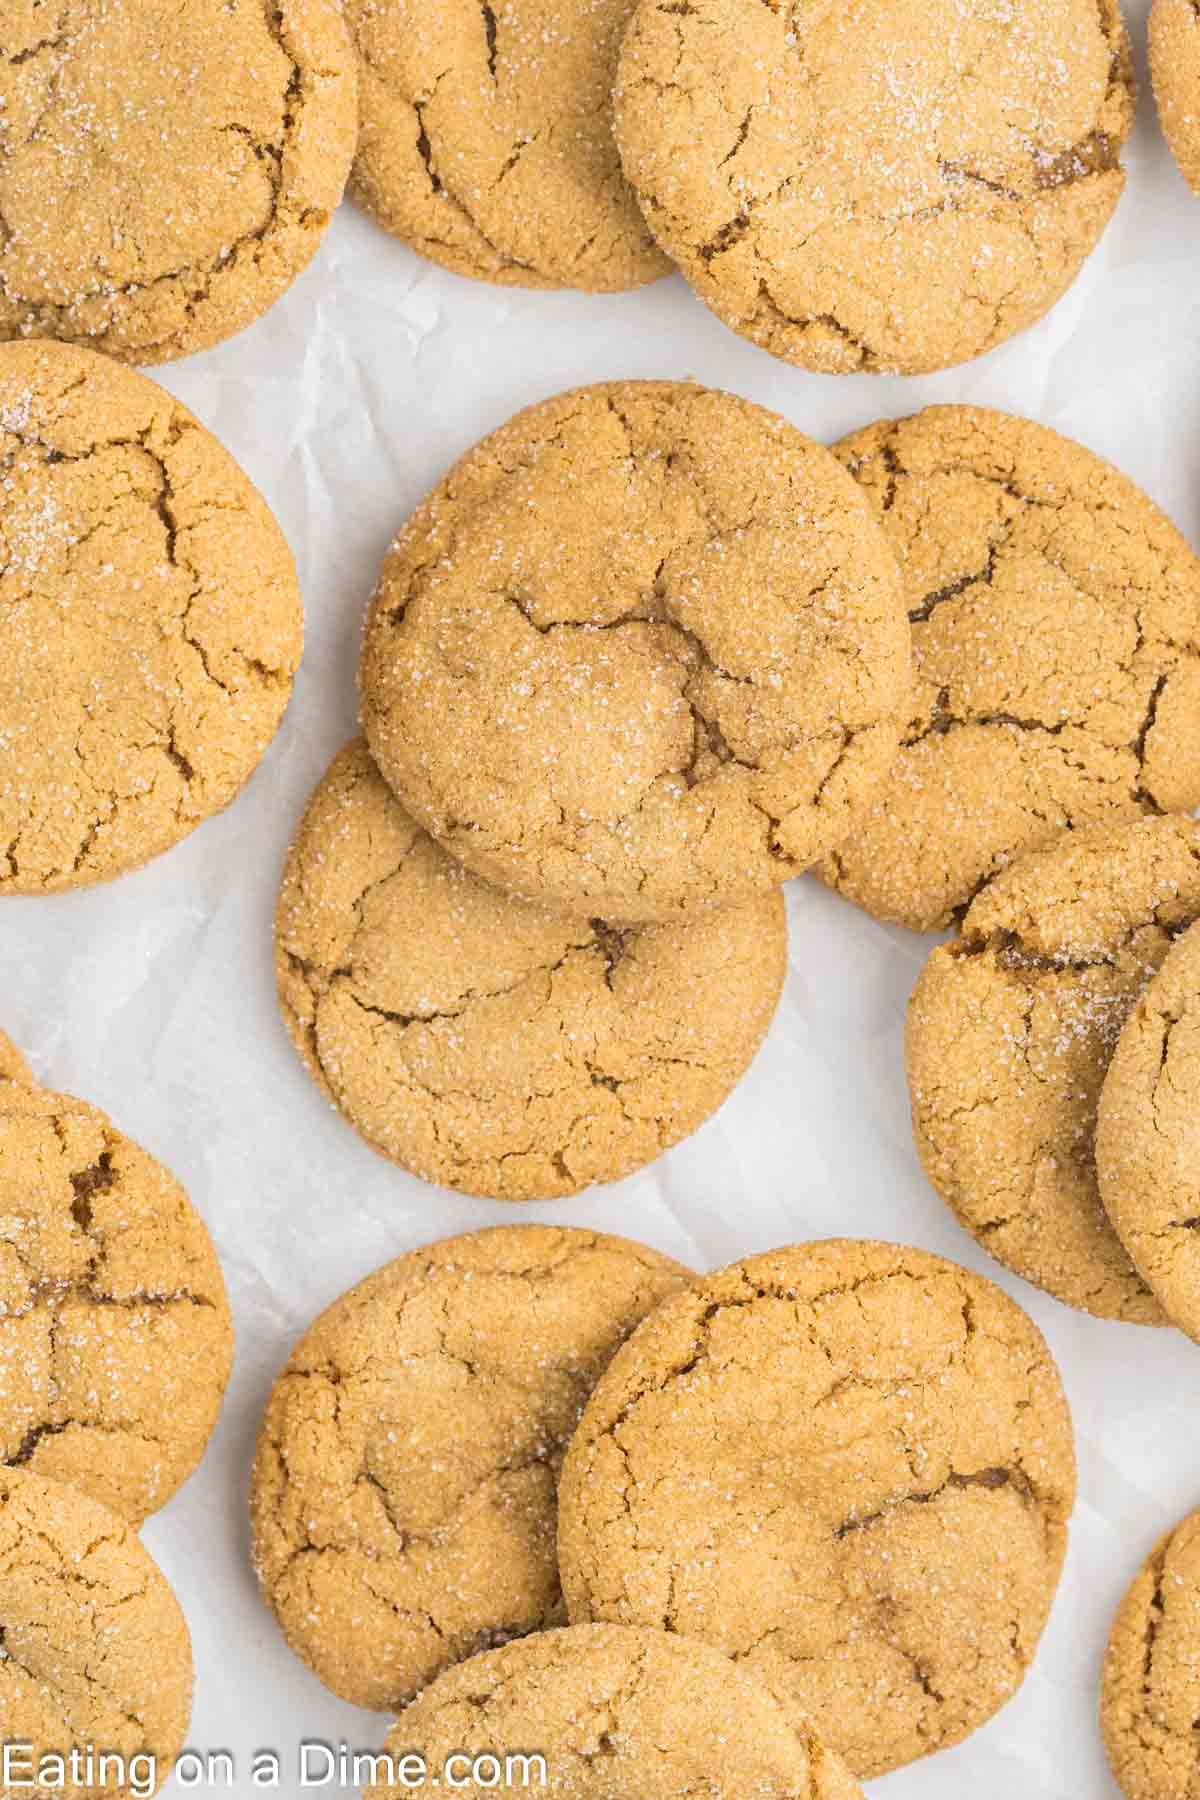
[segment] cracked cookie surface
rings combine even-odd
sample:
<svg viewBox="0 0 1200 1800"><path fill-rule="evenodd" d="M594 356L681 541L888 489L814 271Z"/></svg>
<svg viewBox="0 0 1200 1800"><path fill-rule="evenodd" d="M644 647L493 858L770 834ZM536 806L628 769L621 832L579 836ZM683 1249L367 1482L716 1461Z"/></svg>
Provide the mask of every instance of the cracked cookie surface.
<svg viewBox="0 0 1200 1800"><path fill-rule="evenodd" d="M690 1794L725 1800L859 1800L862 1792L839 1759L822 1745L811 1728L800 1728L764 1683L710 1647L659 1632L608 1625L583 1625L538 1635L483 1654L443 1676L402 1713L384 1746L396 1759L413 1749L431 1769L441 1769L455 1752L504 1756L518 1746L536 1746L546 1760L546 1789L565 1800L674 1800ZM397 1800L404 1788L384 1780L367 1790L366 1800ZM461 1790L476 1797L489 1792L486 1778Z"/></svg>
<svg viewBox="0 0 1200 1800"><path fill-rule="evenodd" d="M134 1523L164 1504L199 1463L218 1416L233 1357L232 1321L220 1267L207 1231L173 1176L94 1108L67 1095L0 1080L0 1462L75 1485Z"/></svg>
<svg viewBox="0 0 1200 1800"><path fill-rule="evenodd" d="M350 191L378 223L415 249L459 274L503 284L610 291L635 287L670 272L622 175L611 133L610 97L620 38L634 0L509 0L494 7L485 0L349 0L347 14L358 49L362 125Z"/></svg>
<svg viewBox="0 0 1200 1800"><path fill-rule="evenodd" d="M361 672L364 730L383 773L423 826L478 875L536 899L622 923L664 919L737 900L798 873L847 836L895 754L910 681L909 640L894 559L857 486L828 454L776 415L727 394L671 382L626 382L581 389L528 409L471 451L415 514L385 560L369 619Z"/></svg>
<svg viewBox="0 0 1200 1800"><path fill-rule="evenodd" d="M278 298L313 255L343 190L356 140L356 90L353 51L336 0L115 0L8 0L0 58L0 337L47 336L78 342L138 364L160 362L206 348L250 324Z"/></svg>
<svg viewBox="0 0 1200 1800"><path fill-rule="evenodd" d="M500 1227L442 1241L397 1259L335 1302L300 1340L270 1396L259 1438L251 1494L254 1560L265 1595L291 1646L329 1688L354 1704L385 1710L404 1704L444 1670L481 1648L564 1622L555 1550L555 1490L562 1453L591 1387L619 1344L647 1312L689 1278L679 1264L628 1240L565 1227Z"/></svg>
<svg viewBox="0 0 1200 1800"><path fill-rule="evenodd" d="M81 1786L69 1781L53 1790L67 1800L125 1800L153 1769L155 1787L165 1781L187 1733L192 1700L192 1660L188 1629L172 1590L130 1526L97 1501L68 1486L20 1470L0 1469L0 1738L31 1745L34 1767L41 1755L108 1751L120 1759L132 1780Z"/></svg>
<svg viewBox="0 0 1200 1800"><path fill-rule="evenodd" d="M1192 1512L1159 1540L1127 1591L1117 1611L1108 1641L1101 1678L1100 1717L1105 1747L1113 1773L1127 1800L1191 1800L1196 1791L1196 1720L1200 1715L1200 1512Z"/></svg>
<svg viewBox="0 0 1200 1800"><path fill-rule="evenodd" d="M156 382L107 359L65 344L32 343L0 345L0 702L0 893L43 894L113 878L167 849L234 798L266 751L285 709L302 647L301 602L290 552L264 501L226 450Z"/></svg>
<svg viewBox="0 0 1200 1800"><path fill-rule="evenodd" d="M1114 0L855 0L640 0L625 38L614 93L615 130L625 173L659 242L718 318L774 354L817 371L923 373L975 357L1041 318L1069 286L1106 225L1124 186L1119 154L1133 122L1134 98L1128 40Z"/></svg>
<svg viewBox="0 0 1200 1800"><path fill-rule="evenodd" d="M1200 195L1200 16L1191 0L1155 0L1149 19L1149 63L1160 121L1173 155L1190 187Z"/></svg>
<svg viewBox="0 0 1200 1800"><path fill-rule="evenodd" d="M1096 1140L1096 1162L1100 1194L1107 1213L1135 1265L1173 1323L1200 1341L1200 1044L1200 925L1192 925L1173 946L1128 1018L1111 1061L1100 1098Z"/></svg>
<svg viewBox="0 0 1200 1800"><path fill-rule="evenodd" d="M964 1738L1012 1695L1032 1658L1058 1581L1075 1490L1070 1420L1055 1365L1031 1320L990 1282L920 1250L840 1239L778 1250L704 1277L657 1309L623 1347L597 1385L569 1448L560 1483L559 1563L570 1617L659 1626L715 1644L759 1673L796 1712L819 1721L827 1742L860 1778L873 1776Z"/></svg>
<svg viewBox="0 0 1200 1800"><path fill-rule="evenodd" d="M1072 834L1053 849L1028 855L985 888L966 914L959 937L930 956L910 1002L906 1039L914 1134L927 1177L964 1227L1000 1262L1058 1299L1097 1316L1155 1325L1167 1322L1161 1307L1136 1269L1104 1209L1097 1177L1095 1143L1097 1108L1112 1055L1127 1018L1180 932L1200 916L1200 825L1188 818L1166 817Z"/></svg>
<svg viewBox="0 0 1200 1800"><path fill-rule="evenodd" d="M546 910L485 885L437 846L406 812L379 775L362 740L355 740L336 758L311 799L288 858L276 916L276 970L283 1015L301 1058L325 1094L373 1147L425 1180L501 1200L547 1199L628 1175L692 1132L723 1103L752 1060L774 1014L787 964L787 917L778 891L682 925L619 929Z"/></svg>
<svg viewBox="0 0 1200 1800"><path fill-rule="evenodd" d="M982 408L946 406L873 426L844 440L834 450L862 486L899 559L913 635L916 681L899 757L849 842L835 850L821 872L832 886L876 916L922 930L945 928L990 877L1025 852L1049 845L1064 830L1162 812L1191 811L1200 801L1200 563L1180 533L1134 484L1098 457L1038 424Z"/></svg>

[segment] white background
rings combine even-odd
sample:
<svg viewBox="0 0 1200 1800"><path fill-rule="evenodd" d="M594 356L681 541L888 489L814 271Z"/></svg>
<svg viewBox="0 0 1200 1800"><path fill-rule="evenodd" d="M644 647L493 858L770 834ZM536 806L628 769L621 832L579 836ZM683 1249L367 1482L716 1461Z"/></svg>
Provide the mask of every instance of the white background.
<svg viewBox="0 0 1200 1800"><path fill-rule="evenodd" d="M258 1596L247 1553L246 1483L257 1424L269 1384L300 1330L344 1288L392 1256L441 1235L504 1220L549 1219L632 1234L702 1269L784 1242L835 1234L890 1237L940 1251L999 1280L1032 1312L1061 1364L1077 1426L1081 1490L1064 1582L1037 1662L1016 1701L964 1745L872 1784L888 1800L958 1800L967 1786L995 1800L1112 1800L1095 1720L1098 1668L1111 1612L1156 1535L1200 1500L1200 1350L1176 1334L1089 1320L1005 1275L958 1229L922 1177L910 1142L901 1047L902 1012L928 941L877 925L806 878L790 885L791 971L779 1014L757 1063L716 1120L645 1173L564 1203L526 1209L466 1200L426 1186L373 1155L322 1101L293 1054L276 1010L271 963L271 917L283 852L313 784L356 724L355 671L363 610L388 539L454 458L523 405L586 380L695 376L776 408L819 440L936 401L974 401L1026 414L1073 436L1127 470L1200 546L1200 213L1161 141L1145 71L1143 0L1129 9L1142 84L1126 194L1101 246L1065 300L1041 325L976 363L930 378L816 377L776 361L725 331L676 277L631 295L530 294L466 282L418 260L344 205L314 264L270 315L224 347L156 372L233 451L273 505L298 559L307 611L307 652L287 719L259 774L231 810L143 872L75 896L3 901L1 1024L27 1051L39 1079L95 1102L179 1175L216 1237L234 1304L240 1353L221 1422L201 1472L145 1529L146 1541L177 1589L193 1632L197 1677L191 1744L236 1753L238 1795L250 1796L249 1758L264 1745L285 1752L285 1794L299 1791L290 1766L301 1736L377 1747L388 1722L339 1703L291 1656Z"/></svg>

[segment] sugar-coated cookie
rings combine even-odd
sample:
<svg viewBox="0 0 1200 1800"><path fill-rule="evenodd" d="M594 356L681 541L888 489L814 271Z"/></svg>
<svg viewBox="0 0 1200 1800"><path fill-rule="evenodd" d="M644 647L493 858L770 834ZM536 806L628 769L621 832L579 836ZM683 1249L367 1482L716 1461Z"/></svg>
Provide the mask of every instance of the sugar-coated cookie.
<svg viewBox="0 0 1200 1800"><path fill-rule="evenodd" d="M264 1593L292 1647L337 1694L359 1705L393 1710L475 1649L564 1622L555 1551L555 1488L563 1451L589 1390L623 1339L648 1311L688 1280L681 1266L637 1243L580 1230L526 1226L493 1229L443 1241L399 1258L336 1301L300 1340L271 1394L260 1435L251 1490L254 1556Z"/></svg>
<svg viewBox="0 0 1200 1800"><path fill-rule="evenodd" d="M1114 1620L1103 1666L1100 1713L1104 1742L1112 1770L1127 1800L1191 1800L1196 1790L1196 1721L1200 1714L1200 1512L1192 1512L1158 1542L1128 1589Z"/></svg>
<svg viewBox="0 0 1200 1800"><path fill-rule="evenodd" d="M1200 18L1191 0L1154 0L1149 19L1149 62L1159 116L1167 141L1184 177L1195 192L1200 193Z"/></svg>
<svg viewBox="0 0 1200 1800"><path fill-rule="evenodd" d="M1033 1322L990 1282L924 1251L843 1239L786 1248L731 1265L663 1303L630 1338L599 1381L569 1448L560 1483L560 1568L571 1620L654 1624L717 1645L762 1676L796 1713L817 1720L823 1737L859 1777L874 1776L966 1737L1013 1695L1033 1657L1058 1581L1076 1482L1070 1419L1055 1365Z"/></svg>

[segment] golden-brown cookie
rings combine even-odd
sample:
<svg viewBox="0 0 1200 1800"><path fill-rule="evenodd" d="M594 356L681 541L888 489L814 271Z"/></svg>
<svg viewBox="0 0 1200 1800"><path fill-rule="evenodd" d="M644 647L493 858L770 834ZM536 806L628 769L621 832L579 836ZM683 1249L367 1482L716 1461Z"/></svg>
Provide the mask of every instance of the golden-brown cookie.
<svg viewBox="0 0 1200 1800"><path fill-rule="evenodd" d="M251 1499L255 1562L265 1595L293 1649L335 1693L359 1705L388 1710L405 1703L440 1672L478 1649L564 1620L555 1549L555 1486L564 1448L590 1389L622 1340L648 1311L688 1279L682 1267L637 1243L578 1230L528 1226L493 1229L443 1241L397 1259L334 1303L300 1340L270 1396L259 1440Z"/></svg>
<svg viewBox="0 0 1200 1800"><path fill-rule="evenodd" d="M1149 64L1160 121L1168 143L1184 177L1195 192L1200 193L1200 18L1191 0L1155 0L1149 16Z"/></svg>
<svg viewBox="0 0 1200 1800"><path fill-rule="evenodd" d="M1050 844L1064 829L1163 811L1188 811L1200 803L1200 563L1178 531L1133 483L1095 455L1038 424L982 408L943 405L854 434L835 449L862 487L899 557L912 627L917 679L901 755L850 840L831 855L822 873L844 894L877 916L921 930L944 928L990 876L1024 852Z"/></svg>
<svg viewBox="0 0 1200 1800"><path fill-rule="evenodd" d="M640 0L625 38L614 96L615 131L625 171L659 243L720 319L777 356L823 372L925 372L974 358L1037 320L1063 295L1099 238L1123 189L1120 153L1134 118L1130 48L1115 0L1022 0L998 7L989 0L767 0Z"/></svg>
<svg viewBox="0 0 1200 1800"><path fill-rule="evenodd" d="M232 1324L220 1267L204 1225L169 1172L117 1130L102 1112L71 1097L5 1080L0 1091L0 1462L76 1485L135 1523L165 1503L196 1466L215 1426L232 1360Z"/></svg>
<svg viewBox="0 0 1200 1800"><path fill-rule="evenodd" d="M32 1085L32 1076L24 1057L6 1034L0 1031L0 1080L14 1081L26 1085Z"/></svg>
<svg viewBox="0 0 1200 1800"><path fill-rule="evenodd" d="M547 910L490 888L439 848L396 801L359 738L341 752L312 796L287 861L276 918L276 968L283 1015L303 1061L325 1094L374 1148L431 1182L504 1200L546 1199L629 1174L693 1131L724 1102L758 1050L776 1006L786 968L788 928L778 890L686 924L620 929Z"/></svg>
<svg viewBox="0 0 1200 1800"><path fill-rule="evenodd" d="M818 1721L825 1739L859 1777L873 1776L966 1737L1013 1694L1033 1657L1058 1580L1075 1489L1071 1424L1056 1368L1033 1322L990 1282L920 1250L846 1239L783 1249L731 1265L662 1304L631 1337L598 1383L569 1448L560 1483L559 1561L570 1617L656 1625L712 1642L765 1677L790 1706Z"/></svg>
<svg viewBox="0 0 1200 1800"><path fill-rule="evenodd" d="M385 562L369 620L361 673L364 730L383 773L425 829L483 878L586 916L639 923L733 902L796 874L846 837L894 758L909 691L909 639L893 557L858 488L829 454L776 415L729 395L678 382L624 382L581 389L529 409L468 453L412 518Z"/></svg>
<svg viewBox="0 0 1200 1800"><path fill-rule="evenodd" d="M460 274L504 284L600 291L633 288L668 272L671 263L656 247L623 174L611 133L610 96L619 43L634 0L514 0L497 7L476 0L350 0L346 11L358 49L362 123L351 191L374 218L408 245Z"/></svg>
<svg viewBox="0 0 1200 1800"><path fill-rule="evenodd" d="M1200 925L1192 925L1174 945L1128 1018L1111 1061L1100 1098L1096 1137L1096 1162L1100 1194L1107 1214L1135 1265L1173 1322L1200 1342L1200 1054Z"/></svg>
<svg viewBox="0 0 1200 1800"><path fill-rule="evenodd" d="M125 1795L150 1793L166 1780L186 1735L191 1710L192 1662L188 1629L172 1590L130 1525L92 1498L71 1487L19 1470L0 1468L0 1740L14 1747L26 1769L14 1764L12 1793L33 1788L42 1756L66 1759L79 1752L83 1782L61 1775L50 1762L37 1789L71 1800L125 1800ZM102 1771L101 1751L111 1759Z"/></svg>
<svg viewBox="0 0 1200 1800"><path fill-rule="evenodd" d="M994 880L970 906L957 939L932 953L911 999L907 1032L908 1074L916 1143L928 1178L963 1226L1003 1264L1066 1303L1102 1317L1155 1325L1166 1322L1161 1307L1136 1270L1102 1206L1095 1165L1095 1117L1108 1064L1130 1009L1166 956L1174 936L1200 915L1200 823L1168 817L1071 834L1052 849L1031 854Z"/></svg>
<svg viewBox="0 0 1200 1800"><path fill-rule="evenodd" d="M342 193L354 149L357 107L353 51L336 0L106 0L8 0L0 54L0 337L49 336L84 344L138 364L159 362L209 347L251 323L278 298L313 255Z"/></svg>
<svg viewBox="0 0 1200 1800"><path fill-rule="evenodd" d="M1114 1774L1127 1800L1192 1800L1196 1792L1196 1721L1200 1714L1200 1512L1192 1512L1159 1541L1130 1586L1115 1616L1103 1665L1100 1712L1105 1747Z"/></svg>
<svg viewBox="0 0 1200 1800"><path fill-rule="evenodd" d="M5 474L0 539L0 893L45 894L111 878L161 853L234 798L265 752L283 715L302 646L302 608L291 554L267 506L227 451L166 390L134 371L72 345L40 342L0 345L0 460Z"/></svg>
<svg viewBox="0 0 1200 1800"><path fill-rule="evenodd" d="M811 1728L799 1727L763 1682L710 1647L653 1630L604 1625L585 1625L540 1634L480 1655L443 1675L402 1713L384 1745L392 1763L367 1791L366 1800L398 1800L405 1791L401 1760L407 1752L421 1756L430 1773L464 1778L457 1791L479 1798L496 1790L491 1758L520 1785L522 1764L505 1764L514 1751L535 1750L544 1760L544 1788L566 1800L677 1800L685 1794L729 1800L861 1800L861 1791L841 1760L824 1747ZM471 1758L485 1759L473 1771Z"/></svg>

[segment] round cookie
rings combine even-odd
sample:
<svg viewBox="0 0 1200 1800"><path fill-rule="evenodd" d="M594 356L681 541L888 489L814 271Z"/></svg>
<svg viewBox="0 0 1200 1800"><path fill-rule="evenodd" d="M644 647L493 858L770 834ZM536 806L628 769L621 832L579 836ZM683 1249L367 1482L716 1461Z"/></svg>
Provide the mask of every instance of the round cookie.
<svg viewBox="0 0 1200 1800"><path fill-rule="evenodd" d="M49 336L80 343L144 365L205 349L248 325L276 301L314 254L342 192L354 151L357 117L354 55L336 0L267 0L264 5L233 5L224 0L137 0L136 6L104 0L62 0L49 10L37 0L14 0L6 9L0 88L0 337Z"/></svg>
<svg viewBox="0 0 1200 1800"><path fill-rule="evenodd" d="M1108 1065L1126 1018L1180 930L1200 916L1200 823L1170 816L1072 834L1051 850L1031 854L992 882L971 905L956 940L933 951L913 993L907 1025L908 1073L915 1139L928 1179L962 1224L997 1260L1062 1301L1098 1316L1156 1325L1166 1322L1161 1308L1130 1260L1102 1205L1095 1164L1096 1113Z"/></svg>
<svg viewBox="0 0 1200 1800"><path fill-rule="evenodd" d="M534 1747L544 1759L547 1790L579 1800L675 1800L686 1794L776 1800L861 1800L861 1791L839 1758L824 1748L810 1728L801 1728L764 1684L712 1648L657 1631L605 1625L584 1625L537 1635L485 1653L444 1674L400 1716L384 1745L393 1765L367 1791L366 1800L397 1800L406 1790L399 1773L404 1755L423 1756L427 1769L466 1774L453 1755L503 1759L519 1747ZM467 1780L461 1791L477 1798L494 1791L491 1764L485 1760L478 1781Z"/></svg>
<svg viewBox="0 0 1200 1800"><path fill-rule="evenodd" d="M816 6L777 0L640 0L625 38L614 96L615 133L625 171L656 238L708 306L730 327L780 358L823 372L925 373L976 357L1041 318L1065 292L1098 240L1124 187L1119 155L1133 123L1134 95L1128 39L1115 0L1021 0L999 7L984 0L842 0Z"/></svg>
<svg viewBox="0 0 1200 1800"><path fill-rule="evenodd" d="M1014 1303L986 1280L922 1251L841 1239L777 1250L705 1277L657 1309L624 1346L597 1385L570 1446L560 1482L559 1559L570 1618L653 1624L713 1643L763 1676L792 1709L821 1722L822 1735L859 1777L874 1776L966 1737L1014 1693L1033 1655L1057 1584L1075 1490L1070 1420L1056 1369L1035 1326Z"/></svg>
<svg viewBox="0 0 1200 1800"><path fill-rule="evenodd" d="M6 1034L0 1031L0 1080L16 1082L25 1085L32 1085L33 1078L24 1057Z"/></svg>
<svg viewBox="0 0 1200 1800"><path fill-rule="evenodd" d="M639 1244L579 1230L528 1226L493 1229L443 1241L395 1260L335 1302L300 1340L270 1396L259 1439L251 1496L254 1558L264 1594L293 1650L340 1696L360 1706L395 1710L451 1665L483 1648L563 1621L555 1548L555 1486L563 1452L588 1393L621 1341L645 1314L689 1279L682 1267Z"/></svg>
<svg viewBox="0 0 1200 1800"><path fill-rule="evenodd" d="M635 287L670 272L670 261L657 249L623 174L611 133L610 97L619 43L634 0L510 0L502 7L473 0L349 0L347 13L359 55L361 131L350 191L377 222L413 248L459 274L504 284L609 291Z"/></svg>
<svg viewBox="0 0 1200 1800"><path fill-rule="evenodd" d="M288 857L276 917L276 969L283 1016L303 1061L321 1089L372 1147L430 1182L504 1200L547 1199L632 1173L694 1130L724 1102L754 1057L773 1016L787 965L787 916L778 890L686 924L620 929L550 911L486 886L435 844L396 800L358 739L341 752L314 793Z"/></svg>
<svg viewBox="0 0 1200 1800"><path fill-rule="evenodd" d="M1191 188L1200 194L1200 21L1191 0L1155 0L1149 16L1149 64L1161 126L1175 160Z"/></svg>
<svg viewBox="0 0 1200 1800"><path fill-rule="evenodd" d="M1096 1164L1101 1198L1110 1220L1138 1270L1174 1323L1200 1342L1200 1251L1195 1236L1200 1217L1200 925L1192 925L1174 945L1127 1019L1111 1061L1100 1098L1096 1135Z"/></svg>
<svg viewBox="0 0 1200 1800"><path fill-rule="evenodd" d="M20 1470L0 1469L0 1739L19 1747L11 1773L15 1787L34 1787L40 1758L80 1756L86 1778L79 1784L48 1768L38 1791L54 1791L69 1800L113 1800L153 1791L165 1781L184 1742L191 1711L193 1673L189 1631L172 1590L131 1527L98 1502L70 1487ZM97 1780L86 1780L89 1753ZM109 1756L108 1769L101 1768L101 1752Z"/></svg>
<svg viewBox="0 0 1200 1800"><path fill-rule="evenodd" d="M1158 1542L1127 1591L1115 1616L1104 1660L1101 1682L1100 1718L1105 1747L1114 1776L1128 1800L1192 1800L1196 1786L1195 1720L1200 1714L1200 1512L1192 1512Z"/></svg>
<svg viewBox="0 0 1200 1800"><path fill-rule="evenodd" d="M302 648L302 608L291 554L267 506L227 451L164 389L136 372L68 344L0 344L0 460L5 488L0 538L0 893L43 894L115 877L167 849L234 798L265 752L283 715Z"/></svg>
<svg viewBox="0 0 1200 1800"><path fill-rule="evenodd" d="M917 678L900 756L850 840L833 851L822 872L834 887L875 915L920 930L943 929L990 877L1026 851L1049 845L1065 829L1200 805L1200 563L1178 531L1132 482L1093 454L1038 424L982 408L943 405L853 434L834 450L859 482L898 555L913 634Z"/></svg>
<svg viewBox="0 0 1200 1800"><path fill-rule="evenodd" d="M204 1225L169 1172L123 1135L96 1109L68 1096L5 1080L0 1094L0 1462L75 1485L134 1523L164 1504L199 1463L218 1415L232 1360L232 1324L220 1267Z"/></svg>
<svg viewBox="0 0 1200 1800"><path fill-rule="evenodd" d="M368 623L361 673L364 730L381 770L422 826L483 878L580 915L643 923L732 902L796 874L846 837L895 755L910 682L909 639L894 560L859 490L828 453L764 408L696 385L638 381L588 387L530 408L468 453L412 518L385 560Z"/></svg>

